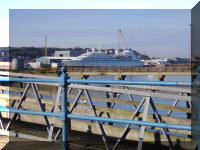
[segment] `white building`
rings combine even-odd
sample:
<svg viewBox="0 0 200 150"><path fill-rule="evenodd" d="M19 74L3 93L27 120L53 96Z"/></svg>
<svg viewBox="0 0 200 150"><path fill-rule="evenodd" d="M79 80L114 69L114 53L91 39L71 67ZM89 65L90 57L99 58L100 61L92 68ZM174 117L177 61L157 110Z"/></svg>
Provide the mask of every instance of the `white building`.
<svg viewBox="0 0 200 150"><path fill-rule="evenodd" d="M168 63L168 59L162 58L160 59L156 59L144 60L144 64L147 65L164 65Z"/></svg>
<svg viewBox="0 0 200 150"><path fill-rule="evenodd" d="M8 62L0 62L0 69L3 70L10 70L8 69L12 68L12 63Z"/></svg>
<svg viewBox="0 0 200 150"><path fill-rule="evenodd" d="M36 69L41 67L41 63L39 62L31 62L27 64L31 67L31 68Z"/></svg>

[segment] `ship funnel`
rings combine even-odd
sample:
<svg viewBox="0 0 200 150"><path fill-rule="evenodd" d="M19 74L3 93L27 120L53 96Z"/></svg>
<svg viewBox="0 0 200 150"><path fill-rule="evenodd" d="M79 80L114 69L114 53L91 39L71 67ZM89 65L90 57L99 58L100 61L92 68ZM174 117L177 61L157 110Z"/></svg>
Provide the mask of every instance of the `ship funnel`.
<svg viewBox="0 0 200 150"><path fill-rule="evenodd" d="M99 41L98 50L99 54L101 51L101 43Z"/></svg>
<svg viewBox="0 0 200 150"><path fill-rule="evenodd" d="M119 49L115 51L115 54L117 55L121 54L120 53Z"/></svg>

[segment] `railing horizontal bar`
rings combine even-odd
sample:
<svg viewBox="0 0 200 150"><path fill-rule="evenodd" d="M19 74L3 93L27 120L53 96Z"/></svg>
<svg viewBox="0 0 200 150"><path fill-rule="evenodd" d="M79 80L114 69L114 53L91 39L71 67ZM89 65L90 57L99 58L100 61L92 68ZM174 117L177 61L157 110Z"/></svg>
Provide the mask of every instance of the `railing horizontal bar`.
<svg viewBox="0 0 200 150"><path fill-rule="evenodd" d="M59 82L59 78L52 79L48 79L34 78L15 78L5 77L1 77L0 80L2 82L38 82L53 83L58 83Z"/></svg>
<svg viewBox="0 0 200 150"><path fill-rule="evenodd" d="M0 71L0 75L13 77L17 77L32 78L41 78L45 79L58 78L55 76L42 75L36 74L27 74L23 73L9 72Z"/></svg>
<svg viewBox="0 0 200 150"><path fill-rule="evenodd" d="M180 92L187 93L191 93L191 87L182 87L178 86L180 87L177 87L173 86L175 87L160 86L143 85L142 85L127 85L127 87L134 88L138 90L147 90L145 89L160 91L162 92L163 91L178 93L182 93ZM124 85L120 85L118 86L124 87Z"/></svg>
<svg viewBox="0 0 200 150"><path fill-rule="evenodd" d="M154 122L144 121L130 120L124 119L112 118L98 117L92 116L80 115L72 114L68 114L67 117L72 119L87 120L97 121L108 122L116 123L129 124L134 125L149 126L162 128L175 129L182 130L186 130L191 131L191 126L186 125L170 124Z"/></svg>
<svg viewBox="0 0 200 150"><path fill-rule="evenodd" d="M84 79L68 79L67 82L70 83L88 84L107 84L124 85L144 85L161 86L182 86L189 87L191 86L191 82L186 82L188 81L183 82L171 81L130 81L112 80L104 80ZM2 77L1 76L0 81L5 82L44 82L57 83L59 82L59 78L50 79L32 78L16 78Z"/></svg>
<svg viewBox="0 0 200 150"><path fill-rule="evenodd" d="M29 110L17 109L9 107L1 106L0 107L0 112L16 113L22 114L37 115L49 116L56 117L61 117L62 114L60 113L44 112L39 111Z"/></svg>
<svg viewBox="0 0 200 150"><path fill-rule="evenodd" d="M132 90L131 88L131 90L115 88L107 87L86 85L71 84L68 86L72 88L85 89L94 91L109 92L113 92L127 94L131 94L141 96L147 96L163 98L169 100L177 99L187 101L191 101L191 96L182 96L175 94L177 95L173 94L161 93L152 92L142 91Z"/></svg>
<svg viewBox="0 0 200 150"><path fill-rule="evenodd" d="M161 86L187 86L185 87L191 86L191 82L186 82L188 81L183 82L171 81L130 81L114 80L102 80L86 79L70 79L69 78L68 83L72 83L87 84L107 84L128 85L144 85Z"/></svg>
<svg viewBox="0 0 200 150"><path fill-rule="evenodd" d="M72 114L68 114L67 117L72 119L85 120L97 121L106 122L118 123L125 124L138 125L145 126L149 126L161 128L175 129L180 130L184 130L191 131L191 126L186 125L170 124L154 122L144 121L130 120L124 119L112 118L98 117L92 116L80 115ZM56 117L62 117L62 114L60 113L42 112L30 110L26 110L18 109L18 110L13 108L1 106L0 108L0 112L17 113L23 114L36 115L40 115Z"/></svg>

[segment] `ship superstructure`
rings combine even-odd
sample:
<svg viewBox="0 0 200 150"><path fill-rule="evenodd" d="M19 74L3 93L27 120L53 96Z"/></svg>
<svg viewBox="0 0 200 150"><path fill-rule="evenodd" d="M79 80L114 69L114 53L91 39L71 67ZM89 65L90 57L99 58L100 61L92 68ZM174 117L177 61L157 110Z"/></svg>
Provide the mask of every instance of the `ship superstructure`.
<svg viewBox="0 0 200 150"><path fill-rule="evenodd" d="M116 52L116 54L114 55L108 55L105 53L98 51L100 52L91 51L93 52L88 52L77 57L72 57L68 59L62 60L62 62L64 65L71 66L106 66L110 67L115 66L142 66L145 64L139 59L137 59L133 52L129 50L125 50L122 52Z"/></svg>

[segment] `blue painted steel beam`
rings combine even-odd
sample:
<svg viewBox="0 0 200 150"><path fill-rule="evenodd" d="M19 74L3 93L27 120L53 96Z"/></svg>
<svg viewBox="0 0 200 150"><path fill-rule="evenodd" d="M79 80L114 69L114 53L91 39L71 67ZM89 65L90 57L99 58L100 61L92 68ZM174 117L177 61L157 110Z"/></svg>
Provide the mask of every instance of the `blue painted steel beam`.
<svg viewBox="0 0 200 150"><path fill-rule="evenodd" d="M68 78L67 83L90 84L107 84L124 85L143 85L160 86L180 86L189 87L191 86L191 82L186 82L188 81L183 82L169 81L131 81L113 80L104 80L84 79L69 79ZM60 79L58 78L52 79L48 79L30 78L16 78L2 77L1 79L0 77L0 81L5 82L37 82L54 83L59 83L60 81Z"/></svg>
<svg viewBox="0 0 200 150"><path fill-rule="evenodd" d="M71 79L67 80L68 83L72 83L87 84L109 84L126 85L144 85L161 86L186 86L190 87L191 86L191 82L186 82L188 81L183 82L169 81L130 81L114 80L102 80L86 79Z"/></svg>
<svg viewBox="0 0 200 150"><path fill-rule="evenodd" d="M116 123L127 124L135 125L148 126L156 127L161 128L175 129L179 130L183 130L192 131L191 126L186 125L170 124L154 122L145 121L129 120L125 119L111 118L99 117L91 116L81 115L71 114L67 114L67 118L75 119L80 120L89 120L93 121L108 122ZM47 116L58 117L63 119L63 113L59 113L43 112L36 111L30 110L24 110L20 109L18 110L13 108L7 107L2 107L1 105L0 110L0 112L18 113L22 114L39 115L43 115Z"/></svg>
<svg viewBox="0 0 200 150"><path fill-rule="evenodd" d="M0 82L38 82L53 83L58 83L59 82L59 78L52 79L48 79L34 78L15 78L5 77L1 77L0 80Z"/></svg>
<svg viewBox="0 0 200 150"><path fill-rule="evenodd" d="M9 107L0 106L0 112L16 113L21 114L37 115L47 116L56 117L62 117L62 114L60 113L44 112L37 111L31 110L29 110L17 109Z"/></svg>
<svg viewBox="0 0 200 150"><path fill-rule="evenodd" d="M184 130L191 131L191 126L186 125L170 124L154 122L145 121L129 120L125 119L111 118L100 117L90 116L82 115L68 114L67 118L68 117L72 119L83 120L90 120L94 121L109 122L125 124L138 125L145 126L149 126L161 128L176 129L180 130Z"/></svg>

